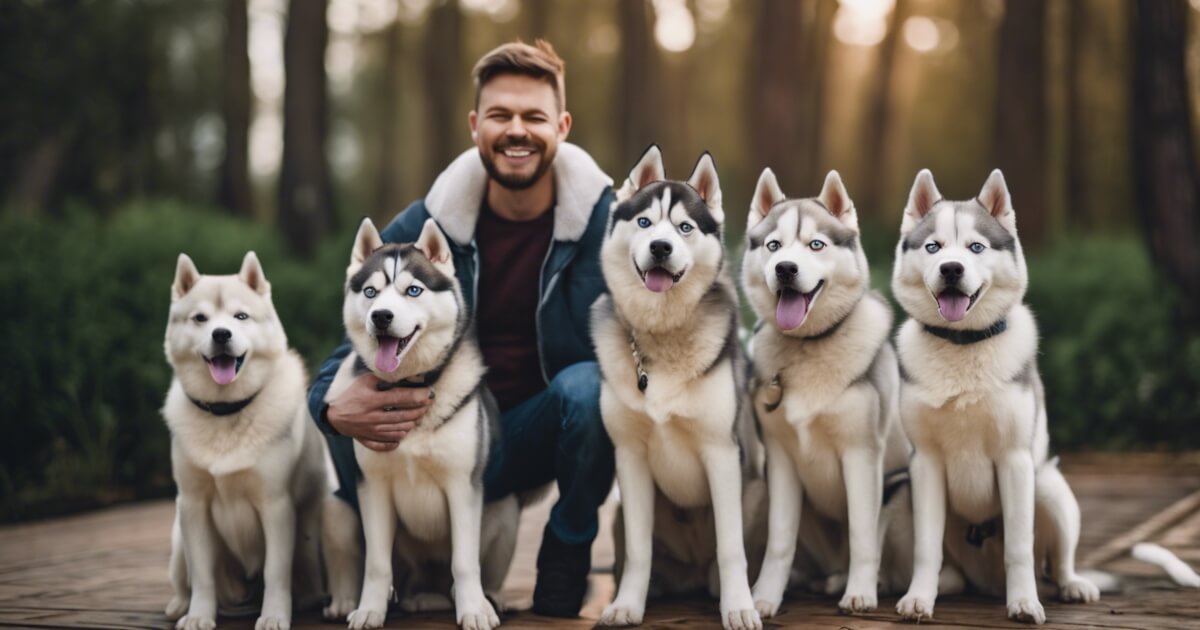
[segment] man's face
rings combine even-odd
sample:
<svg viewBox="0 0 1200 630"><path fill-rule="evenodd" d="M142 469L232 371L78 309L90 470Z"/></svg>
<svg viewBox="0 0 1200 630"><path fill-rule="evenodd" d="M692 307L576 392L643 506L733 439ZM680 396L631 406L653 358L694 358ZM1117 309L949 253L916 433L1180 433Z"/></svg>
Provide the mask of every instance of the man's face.
<svg viewBox="0 0 1200 630"><path fill-rule="evenodd" d="M490 177L506 188L518 190L528 188L538 181L550 167L556 154L558 143L565 140L570 129L571 119L569 112L559 112L553 88L544 80L523 75L505 74L494 77L481 88L477 109L470 112L469 119L472 135Z"/></svg>

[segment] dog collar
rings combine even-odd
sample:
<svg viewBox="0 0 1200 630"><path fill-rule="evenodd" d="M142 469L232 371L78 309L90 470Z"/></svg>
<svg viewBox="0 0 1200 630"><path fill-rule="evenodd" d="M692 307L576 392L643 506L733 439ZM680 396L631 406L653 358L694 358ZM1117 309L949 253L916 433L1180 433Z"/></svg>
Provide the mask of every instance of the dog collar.
<svg viewBox="0 0 1200 630"><path fill-rule="evenodd" d="M422 374L402 380L393 382L381 381L378 386L381 392L395 388L420 388L425 387L432 388L435 383L439 380L445 368L445 363L432 370ZM356 361L355 370L356 374L370 373L370 370L360 356Z"/></svg>
<svg viewBox="0 0 1200 630"><path fill-rule="evenodd" d="M853 312L853 309L852 311L822 332L813 335L802 337L803 340L808 341L814 341L824 339L832 335L843 325Z"/></svg>
<svg viewBox="0 0 1200 630"><path fill-rule="evenodd" d="M246 407L254 400L258 392L247 398L239 401L227 402L220 401L216 402L205 402L189 397L189 399L195 406L208 413L218 416L227 416L237 413Z"/></svg>
<svg viewBox="0 0 1200 630"><path fill-rule="evenodd" d="M1007 319L1001 319L987 328L980 330L959 330L925 325L924 330L928 333L946 340L957 345L970 345L991 338L1004 332L1007 328Z"/></svg>

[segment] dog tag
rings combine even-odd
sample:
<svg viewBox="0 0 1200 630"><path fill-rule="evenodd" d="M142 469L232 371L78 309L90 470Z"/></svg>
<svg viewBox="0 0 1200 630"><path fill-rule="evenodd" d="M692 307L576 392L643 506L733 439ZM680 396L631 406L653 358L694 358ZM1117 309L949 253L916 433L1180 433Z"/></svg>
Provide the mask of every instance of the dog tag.
<svg viewBox="0 0 1200 630"><path fill-rule="evenodd" d="M648 376L643 372L638 374L638 387L639 391L644 393L648 386Z"/></svg>

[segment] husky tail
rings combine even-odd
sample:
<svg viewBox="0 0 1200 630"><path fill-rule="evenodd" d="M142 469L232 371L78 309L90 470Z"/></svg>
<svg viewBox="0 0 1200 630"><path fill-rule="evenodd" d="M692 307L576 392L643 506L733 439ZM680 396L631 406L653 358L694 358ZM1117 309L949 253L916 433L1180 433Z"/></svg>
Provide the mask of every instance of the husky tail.
<svg viewBox="0 0 1200 630"><path fill-rule="evenodd" d="M1200 576L1189 566L1170 551L1159 545L1151 543L1139 543L1132 548L1131 555L1136 559L1160 567L1177 585L1193 588L1200 588Z"/></svg>

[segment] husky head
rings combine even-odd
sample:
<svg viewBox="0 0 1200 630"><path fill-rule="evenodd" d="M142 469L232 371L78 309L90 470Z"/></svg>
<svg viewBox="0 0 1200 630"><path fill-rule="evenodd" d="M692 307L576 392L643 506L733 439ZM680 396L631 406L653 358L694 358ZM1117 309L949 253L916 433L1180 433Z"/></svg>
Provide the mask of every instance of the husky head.
<svg viewBox="0 0 1200 630"><path fill-rule="evenodd" d="M748 215L747 248L743 261L743 282L748 298L760 319L773 324L783 333L804 336L818 334L842 319L863 295L869 284L869 269L860 245L856 211L838 173L830 170L818 197L802 199L786 199L769 167L760 176Z"/></svg>
<svg viewBox="0 0 1200 630"><path fill-rule="evenodd" d="M946 201L938 191L930 171L922 170L917 176L904 212L892 279L893 292L905 311L923 324L965 329L986 328L999 320L1020 301L1027 287L1027 272L1016 228L1015 214L1004 178L1000 170L993 170L975 200Z"/></svg>
<svg viewBox="0 0 1200 630"><path fill-rule="evenodd" d="M357 232L347 273L343 311L344 324L355 351L376 374L385 380L394 381L421 374L437 366L461 336L465 327L466 316L460 288L456 279L449 243L433 219L427 220L416 243L384 245L378 231L369 219L364 219Z"/></svg>
<svg viewBox="0 0 1200 630"><path fill-rule="evenodd" d="M172 289L172 298L165 340L166 357L190 396L211 400L235 399L253 394L263 387L269 376L271 364L287 352L287 340L272 303L269 285L255 252L247 252L238 275L217 276L200 274L192 260L185 254L179 254Z"/></svg>
<svg viewBox="0 0 1200 630"><path fill-rule="evenodd" d="M719 183L713 159L707 151L701 156L687 182L666 181L660 149L653 144L641 158L618 193L610 216L607 236L602 247L601 258L605 278L614 299L654 311L664 306L695 304L711 286L721 269L723 262L722 236L723 216Z"/></svg>

